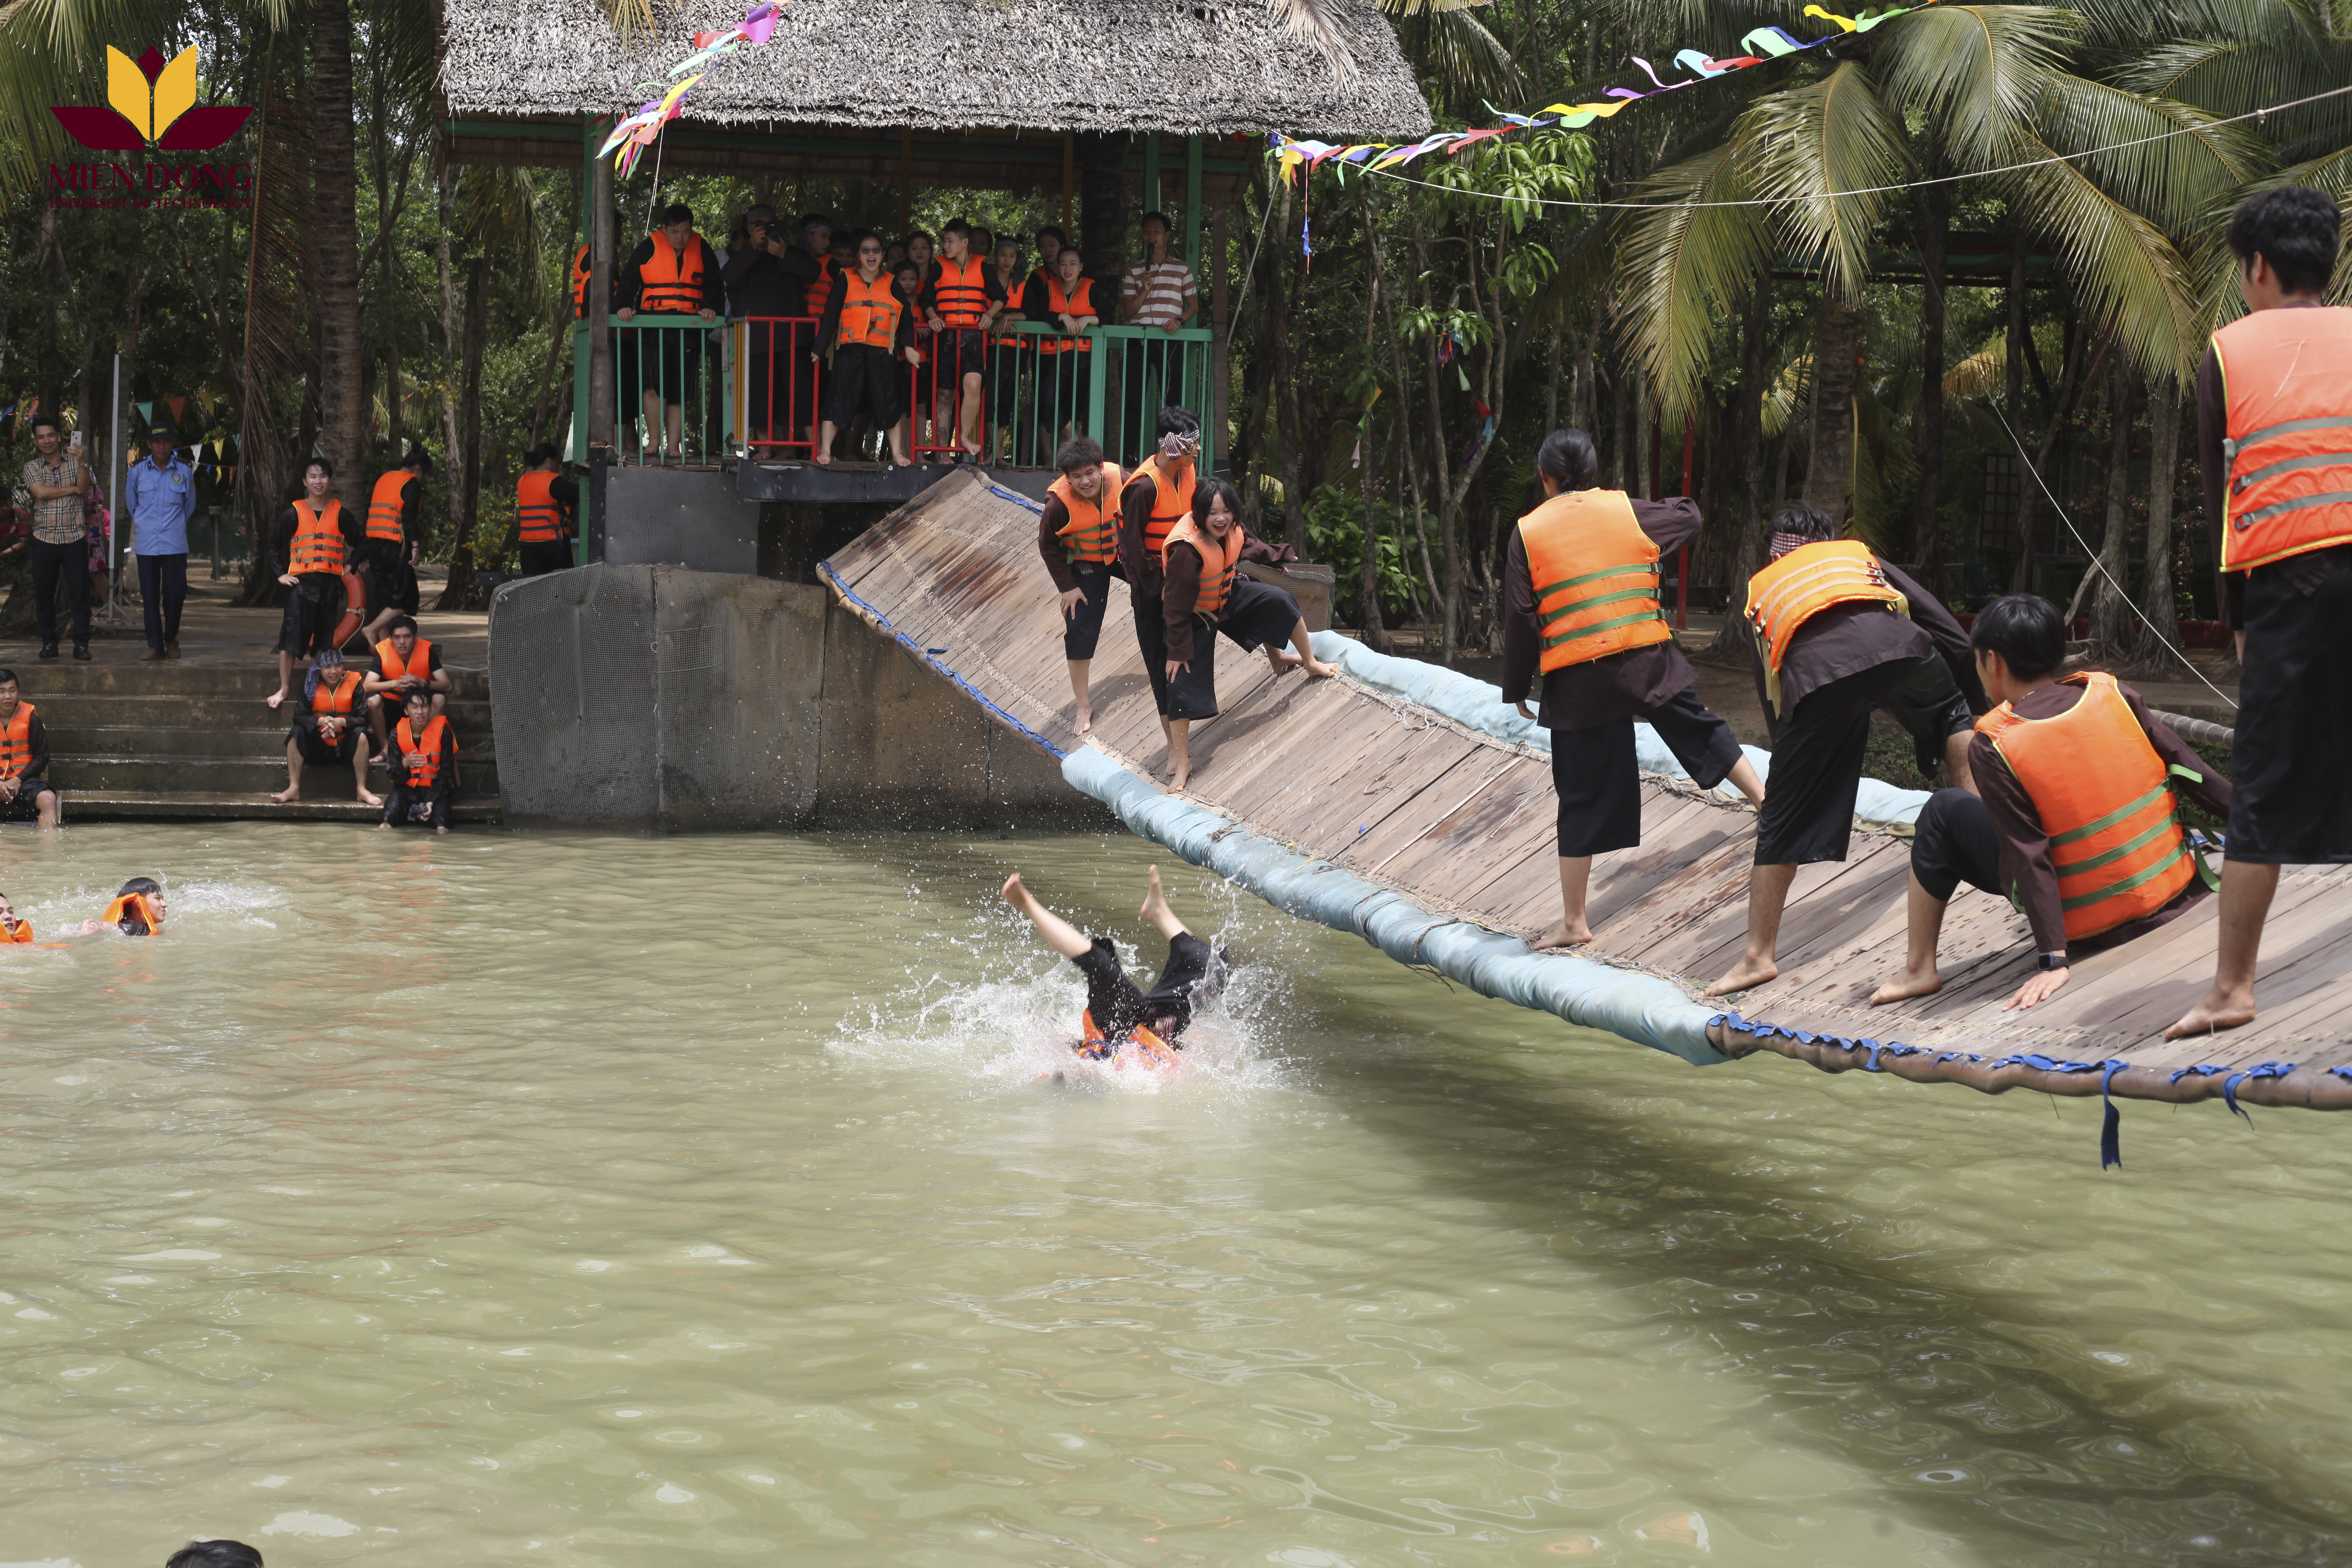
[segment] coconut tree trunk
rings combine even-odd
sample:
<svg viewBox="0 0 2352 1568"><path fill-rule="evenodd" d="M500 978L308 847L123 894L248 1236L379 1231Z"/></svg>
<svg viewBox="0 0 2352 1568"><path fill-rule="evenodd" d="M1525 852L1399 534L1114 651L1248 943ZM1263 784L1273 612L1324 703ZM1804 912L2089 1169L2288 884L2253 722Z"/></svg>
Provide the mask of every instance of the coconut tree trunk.
<svg viewBox="0 0 2352 1568"><path fill-rule="evenodd" d="M1922 213L1920 249L1924 274L1921 335L1922 376L1915 441L1922 472L1914 509L1912 556L1916 579L1932 591L1942 591L1942 532L1940 512L1940 481L1943 455L1946 308L1946 258L1950 219L1949 185L1924 187L1919 193Z"/></svg>
<svg viewBox="0 0 2352 1568"><path fill-rule="evenodd" d="M2136 642L2137 661L2149 668L2169 668L2173 662L2169 649L2179 647L2179 636L2171 570L2174 500L2179 479L2181 398L2178 385L2168 377L2152 388L2150 477L2146 551L2147 565L2140 603L2145 619L2130 636Z"/></svg>
<svg viewBox="0 0 2352 1568"><path fill-rule="evenodd" d="M1278 195L1276 251L1269 260L1268 306L1272 319L1273 383L1286 539L1303 557L1308 549L1304 506L1304 485L1300 450L1300 420L1292 342L1294 329L1287 308L1286 260L1293 216L1290 183L1284 181Z"/></svg>
<svg viewBox="0 0 2352 1568"><path fill-rule="evenodd" d="M362 398L362 347L360 326L351 18L348 0L314 0L310 85L315 130L310 159L315 201L311 238L317 253L317 308L320 322L320 443L335 471L343 503L352 506L361 493L361 461L364 447L364 413Z"/></svg>
<svg viewBox="0 0 2352 1568"><path fill-rule="evenodd" d="M1709 651L1727 655L1744 651L1747 635L1741 615L1748 582L1760 567L1760 535L1765 517L1766 452L1761 428L1766 360L1765 347L1769 330L1769 279L1760 279L1748 300L1743 327L1742 368L1738 395L1735 444L1742 456L1742 494L1727 580L1729 595L1725 620Z"/></svg>
<svg viewBox="0 0 2352 1568"><path fill-rule="evenodd" d="M486 350L488 302L487 257L476 257L467 267L466 308L462 342L463 375L457 442L451 450L451 509L455 537L450 555L447 582L436 607L443 611L465 608L471 595L475 560L474 539L481 484L481 363Z"/></svg>
<svg viewBox="0 0 2352 1568"><path fill-rule="evenodd" d="M1810 463L1803 500L1825 513L1843 530L1847 521L1850 507L1857 352L1861 343L1862 316L1859 304L1825 287L1817 333L1813 365L1814 389Z"/></svg>
<svg viewBox="0 0 2352 1568"><path fill-rule="evenodd" d="M2091 632L2098 657L2111 660L2120 656L2131 616L2126 588L2129 462L2136 381L2120 354L2113 363L2110 405L2111 438L2106 479L2105 531L2097 560L2092 567Z"/></svg>

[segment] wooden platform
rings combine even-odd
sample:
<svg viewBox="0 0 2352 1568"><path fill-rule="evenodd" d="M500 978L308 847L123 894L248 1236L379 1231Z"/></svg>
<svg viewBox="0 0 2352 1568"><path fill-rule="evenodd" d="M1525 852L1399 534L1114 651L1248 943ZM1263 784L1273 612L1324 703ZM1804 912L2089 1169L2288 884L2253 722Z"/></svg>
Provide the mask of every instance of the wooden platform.
<svg viewBox="0 0 2352 1568"><path fill-rule="evenodd" d="M2352 1108L2352 868L2289 868L2265 936L2258 1023L2242 1030L2168 1045L2159 1037L2210 980L2217 900L2209 898L2151 936L2078 959L2068 988L2028 1016L2000 1011L2031 969L2027 924L2006 902L1963 887L1946 919L1939 995L1877 1010L1865 998L1902 961L1909 842L1893 832L1857 828L1850 860L1801 870L1782 928L1780 978L1727 1002L1775 1031L1715 1030L1728 1054L1768 1048L1834 1070L1853 1067L1998 1090L2024 1084L2068 1093L2098 1093L2102 1064L2120 1060L2111 1089L2135 1098L2203 1099L2228 1083L2241 1100ZM1559 913L1549 759L1352 680L1272 675L1263 658L1217 647L1220 717L1194 725L1190 796L1261 835L1402 893L1424 908L1531 938ZM1092 670L1096 731L1075 735L1055 596L1035 550L1036 513L973 476L959 476L861 537L830 562L838 584L953 669L1005 714L1060 751L1090 742L1140 775L1164 778L1164 743L1138 652L1124 584L1117 584ZM1659 775L1644 775L1644 844L1596 861L1589 910L1598 938L1586 955L1677 980L1695 996L1741 952L1754 819L1748 807Z"/></svg>

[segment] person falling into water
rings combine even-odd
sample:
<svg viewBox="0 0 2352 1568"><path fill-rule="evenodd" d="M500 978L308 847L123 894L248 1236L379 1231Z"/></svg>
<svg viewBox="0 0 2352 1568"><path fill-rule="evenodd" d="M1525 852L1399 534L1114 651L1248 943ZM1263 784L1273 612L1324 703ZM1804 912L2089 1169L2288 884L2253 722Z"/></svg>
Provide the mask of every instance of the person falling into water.
<svg viewBox="0 0 2352 1568"><path fill-rule="evenodd" d="M126 881L100 918L83 921L77 934L91 935L110 928L125 936L141 937L161 934L167 911L167 899L161 881L150 877L137 877Z"/></svg>
<svg viewBox="0 0 2352 1568"><path fill-rule="evenodd" d="M1238 568L1244 558L1274 565L1296 559L1290 545L1272 546L1248 539L1239 521L1240 497L1233 484L1220 478L1203 477L1195 485L1191 513L1173 523L1161 547L1163 633L1168 691L1167 727L1171 792L1183 793L1192 773L1188 738L1192 721L1213 718L1219 712L1214 683L1215 636L1223 635L1247 651L1263 648L1276 675L1300 667L1313 679L1330 679L1337 668L1317 658L1296 600L1289 593L1245 575ZM1286 640L1297 652L1280 651Z"/></svg>
<svg viewBox="0 0 2352 1568"><path fill-rule="evenodd" d="M1045 908L1013 872L1002 886L1002 896L1030 921L1048 946L1075 963L1086 980L1088 996L1077 1051L1097 1060L1113 1055L1120 1044L1132 1039L1149 1048L1155 1044L1180 1050L1202 986L1209 981L1217 955L1209 943L1193 935L1168 904L1155 864L1147 870L1148 891L1138 916L1150 921L1169 942L1169 956L1157 983L1148 994L1140 991L1126 973L1110 938L1087 935Z"/></svg>
<svg viewBox="0 0 2352 1568"><path fill-rule="evenodd" d="M1592 856L1641 843L1641 795L1633 723L1650 723L1699 787L1711 790L1727 778L1760 807L1764 785L1727 725L1697 700L1693 670L1668 630L1659 595L1660 561L1697 539L1703 520L1686 497L1652 502L1595 488L1599 458L1587 433L1565 428L1548 435L1538 453L1538 471L1548 500L1518 522L1510 538L1507 564L1503 697L1550 732L1551 767L1559 802L1557 840L1564 916L1532 945L1539 950L1588 942L1587 897ZM1526 705L1540 669L1538 712Z"/></svg>
<svg viewBox="0 0 2352 1568"><path fill-rule="evenodd" d="M1920 811L1913 837L1906 968L1871 996L1874 1006L1933 994L1942 987L1935 954L1946 906L1961 880L2021 906L2034 934L2038 967L2001 1009L2032 1008L2067 984L2071 952L2091 938L2108 947L2147 933L2192 903L2203 886L2169 791L2172 785L2226 820L2232 787L2146 709L2137 692L2098 671L2061 677L2066 635L2059 610L2036 595L2001 597L1977 615L1971 635L1977 669L1997 707L1976 723L1970 768L1981 795L1955 788L1937 792Z"/></svg>

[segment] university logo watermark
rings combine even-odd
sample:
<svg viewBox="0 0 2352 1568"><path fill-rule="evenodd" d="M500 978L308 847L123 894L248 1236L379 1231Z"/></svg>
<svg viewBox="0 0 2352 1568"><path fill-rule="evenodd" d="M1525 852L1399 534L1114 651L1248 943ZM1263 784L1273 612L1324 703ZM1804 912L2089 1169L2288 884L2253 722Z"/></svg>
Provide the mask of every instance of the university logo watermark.
<svg viewBox="0 0 2352 1568"><path fill-rule="evenodd" d="M50 106L50 111L72 139L89 151L107 153L199 153L219 148L235 137L253 111L248 107L198 104L197 48L191 47L168 62L152 47L135 61L112 47L106 49L108 106ZM254 172L251 163L165 163L151 159L141 165L114 161L50 163L50 205L55 207L247 206L250 203Z"/></svg>

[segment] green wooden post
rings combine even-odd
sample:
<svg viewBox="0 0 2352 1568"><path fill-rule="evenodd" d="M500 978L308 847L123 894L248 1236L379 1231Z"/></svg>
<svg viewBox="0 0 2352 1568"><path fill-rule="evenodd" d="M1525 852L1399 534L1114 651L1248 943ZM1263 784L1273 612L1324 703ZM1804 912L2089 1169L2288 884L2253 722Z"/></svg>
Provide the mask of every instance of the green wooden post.
<svg viewBox="0 0 2352 1568"><path fill-rule="evenodd" d="M1095 344L1092 358L1096 361L1090 378L1085 429L1087 434L1110 453L1115 445L1108 437L1105 422L1105 405L1110 372L1109 363L1114 348L1113 342L1097 329L1089 329L1084 335L1090 337ZM1114 454L1114 460L1126 462L1124 454Z"/></svg>
<svg viewBox="0 0 2352 1568"><path fill-rule="evenodd" d="M1146 134L1144 174L1142 195L1142 210L1147 212L1158 209L1160 202L1160 136L1156 131Z"/></svg>
<svg viewBox="0 0 2352 1568"><path fill-rule="evenodd" d="M594 312L584 312L575 325L573 426L567 459L585 465L588 458L588 412L591 403L590 325L609 319L609 302L600 300ZM600 119L593 115L583 117L582 133L582 238L593 245L595 229L594 198L597 153L603 139L599 133ZM593 504L588 485L583 482L580 489L574 551L574 565L586 565L586 541L591 537Z"/></svg>
<svg viewBox="0 0 2352 1568"><path fill-rule="evenodd" d="M1186 184L1183 215L1184 224L1182 254L1199 277L1202 263L1201 237L1202 229L1202 140L1198 134L1186 138Z"/></svg>

